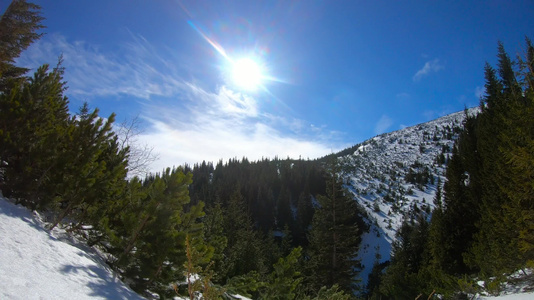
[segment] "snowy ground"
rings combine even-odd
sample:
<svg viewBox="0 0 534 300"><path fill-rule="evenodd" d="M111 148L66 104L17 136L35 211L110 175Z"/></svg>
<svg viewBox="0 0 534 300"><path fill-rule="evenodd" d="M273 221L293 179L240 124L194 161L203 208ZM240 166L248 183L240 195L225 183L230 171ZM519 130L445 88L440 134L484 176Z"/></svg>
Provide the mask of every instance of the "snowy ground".
<svg viewBox="0 0 534 300"><path fill-rule="evenodd" d="M15 205L0 197L0 299L145 299L138 295L113 276L111 271L97 255L82 245L72 245L62 238L59 231L51 233L43 229L41 221L25 208Z"/></svg>
<svg viewBox="0 0 534 300"><path fill-rule="evenodd" d="M481 300L534 300L534 293L532 290L532 286L534 283L534 274L532 269L527 269L526 271L520 270L507 277L506 283L505 281L502 286L502 290L499 296L478 296L474 299ZM483 281L479 281L478 285L482 287L485 285Z"/></svg>
<svg viewBox="0 0 534 300"><path fill-rule="evenodd" d="M522 294L512 294L500 296L490 297L482 297L476 298L474 299L485 300L533 300L534 298L534 293L524 293Z"/></svg>

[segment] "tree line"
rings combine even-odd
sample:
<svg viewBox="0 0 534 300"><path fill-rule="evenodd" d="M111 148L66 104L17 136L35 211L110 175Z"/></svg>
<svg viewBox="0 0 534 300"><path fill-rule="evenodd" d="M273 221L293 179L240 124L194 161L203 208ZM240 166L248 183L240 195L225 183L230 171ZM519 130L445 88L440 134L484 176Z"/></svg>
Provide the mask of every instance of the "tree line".
<svg viewBox="0 0 534 300"><path fill-rule="evenodd" d="M44 28L39 6L24 0L13 0L0 19L0 189L4 195L32 209L47 212L50 230L59 225L86 238L87 243L105 253L106 261L124 281L136 291L146 296L155 293L161 298L173 297L177 293L195 297L201 290L207 299L229 298L236 293L262 299L350 299L357 287L359 263L356 258L361 236L365 228L361 211L343 185L335 162L269 159L251 162L246 159L168 168L159 173L131 177L127 176L135 157L128 145L113 128L115 113L105 118L85 103L76 113L70 113L61 56L55 66L42 65L31 76L28 69L16 66L15 61L26 48L44 34L38 32ZM201 278L193 282L190 277L194 274Z"/></svg>
<svg viewBox="0 0 534 300"><path fill-rule="evenodd" d="M366 293L370 299L413 299L419 296L427 297L436 293L452 298L463 299L479 290L474 278L485 279L487 290L497 293L506 275L518 270L534 266L534 108L534 47L527 37L525 54L512 60L506 52L502 43L498 45L498 65L496 70L487 63L485 67L485 94L481 100L479 114L467 115L446 170L446 179L442 189L439 181L431 220L416 217L405 221L397 234L397 240L393 245L393 255L389 266L376 264Z"/></svg>

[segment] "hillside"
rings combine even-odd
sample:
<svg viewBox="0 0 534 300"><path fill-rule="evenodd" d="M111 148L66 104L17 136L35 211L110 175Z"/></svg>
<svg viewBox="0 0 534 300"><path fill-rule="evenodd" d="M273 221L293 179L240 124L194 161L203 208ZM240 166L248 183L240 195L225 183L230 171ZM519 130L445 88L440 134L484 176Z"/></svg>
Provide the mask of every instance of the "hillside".
<svg viewBox="0 0 534 300"><path fill-rule="evenodd" d="M364 285L377 253L382 261L389 260L391 244L395 239L395 234L404 219L409 219L419 213L429 216L437 189L438 179L444 180L445 164L440 157L449 155L464 118L464 112L458 112L433 121L378 136L347 150L352 153L340 157L344 167L343 175L346 185L367 213L371 230L364 235L360 253L364 269L361 273ZM57 228L51 232L44 230L44 224L39 214L33 213L0 197L0 283L0 299L143 299L115 277L110 269L94 251L62 230ZM532 295L524 283L514 283L518 279L511 278L500 297L477 296L477 299L529 299ZM468 113L478 112L475 108Z"/></svg>
<svg viewBox="0 0 534 300"><path fill-rule="evenodd" d="M429 217L430 213L434 206L433 200L436 194L438 181L443 184L445 177L446 162L451 153L454 143L458 136L466 113L461 111L424 123L393 132L380 135L366 141L342 152L344 155L339 158L343 166L343 175L347 188L353 193L354 197L366 211L368 215L369 232L364 235L360 252L363 267L362 276L363 284L367 283L367 278L378 253L381 263L390 259L391 244L394 240L396 232L403 222L421 213ZM468 114L474 114L478 112L478 107L468 110Z"/></svg>
<svg viewBox="0 0 534 300"><path fill-rule="evenodd" d="M0 197L0 299L144 299L116 278L100 257L83 244L75 241L59 230L49 232L43 229L43 225L38 215L34 215L24 207L17 206Z"/></svg>

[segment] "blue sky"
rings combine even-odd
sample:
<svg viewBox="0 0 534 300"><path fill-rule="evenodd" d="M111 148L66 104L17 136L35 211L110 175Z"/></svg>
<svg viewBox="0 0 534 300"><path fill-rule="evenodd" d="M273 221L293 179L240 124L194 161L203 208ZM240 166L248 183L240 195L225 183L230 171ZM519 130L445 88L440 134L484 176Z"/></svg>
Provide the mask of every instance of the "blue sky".
<svg viewBox="0 0 534 300"><path fill-rule="evenodd" d="M486 61L495 66L497 42L502 41L510 54L514 56L524 50L524 36L534 37L534 1L177 1L98 0L88 1L45 0L36 2L42 6L46 35L19 58L19 64L33 68L43 63L55 64L59 55L63 53L71 109L75 111L85 101L101 110L103 117L115 111L118 121L139 116L143 129L138 142L150 145L159 156L151 170L158 171L167 166L247 156L251 161L267 157L316 158L361 142L378 134L425 122L478 104L484 85L483 68ZM232 81L232 62L242 58L251 58L260 65L264 79L256 90L244 90ZM2 12L9 3L5 0L0 2Z"/></svg>

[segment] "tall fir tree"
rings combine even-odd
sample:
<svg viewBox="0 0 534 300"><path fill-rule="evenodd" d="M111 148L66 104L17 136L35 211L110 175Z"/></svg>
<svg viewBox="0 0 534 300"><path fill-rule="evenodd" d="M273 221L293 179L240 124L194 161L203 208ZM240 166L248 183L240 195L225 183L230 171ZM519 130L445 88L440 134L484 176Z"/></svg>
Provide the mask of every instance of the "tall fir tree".
<svg viewBox="0 0 534 300"><path fill-rule="evenodd" d="M56 68L50 71L47 65L42 65L35 73L32 78L24 80L21 84L15 85L7 92L0 93L0 165L3 175L1 187L5 195L20 199L34 209L50 197L49 190L42 187L50 182L51 174L57 167L57 162L63 155L68 147L67 141L72 129L72 124L68 112L68 100L63 94L65 84L62 79L62 68Z"/></svg>
<svg viewBox="0 0 534 300"><path fill-rule="evenodd" d="M327 191L326 195L319 195L317 199L319 206L315 210L309 235L309 246L308 279L313 289L318 290L323 286L331 286L337 283L341 289L350 294L358 288L358 273L361 266L357 257L360 241L361 231L358 225L358 207L355 200L351 197L349 192L343 188L339 165L333 162L329 167L326 174Z"/></svg>
<svg viewBox="0 0 534 300"><path fill-rule="evenodd" d="M240 191L241 187L237 185L228 202L228 205L225 211L224 225L228 243L224 253L225 259L220 269L216 271L228 278L239 275L243 275L252 271L256 271L261 274L265 274L269 266L266 264L262 250L262 241L259 235L260 233L254 230L252 221L248 212L246 203Z"/></svg>
<svg viewBox="0 0 534 300"><path fill-rule="evenodd" d="M40 6L23 0L13 0L6 10L0 18L0 92L7 92L12 84L25 73L29 70L21 67L14 66L15 59L19 57L22 52L43 35L36 32L44 27L41 22L44 18L40 14Z"/></svg>
<svg viewBox="0 0 534 300"><path fill-rule="evenodd" d="M518 238L520 230L517 213L522 210L514 204L512 198L514 193L508 194L505 187L513 185L514 179L525 173L511 170L511 162L506 154L515 146L521 144L523 140L529 136L528 132L521 132L523 127L518 121L521 120L522 110L529 106L524 106L525 101L523 90L513 68L514 63L505 51L503 44L499 42L498 51L498 71L486 66L486 95L482 104L482 111L477 128L479 139L477 146L477 151L480 155L482 164L480 173L483 179L481 183L480 220L477 224L478 232L474 238L474 243L466 257L470 264L478 266L485 274L494 275L513 270L521 266L524 262L518 250ZM506 210L513 205L518 209ZM506 142L516 139L510 143Z"/></svg>

